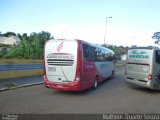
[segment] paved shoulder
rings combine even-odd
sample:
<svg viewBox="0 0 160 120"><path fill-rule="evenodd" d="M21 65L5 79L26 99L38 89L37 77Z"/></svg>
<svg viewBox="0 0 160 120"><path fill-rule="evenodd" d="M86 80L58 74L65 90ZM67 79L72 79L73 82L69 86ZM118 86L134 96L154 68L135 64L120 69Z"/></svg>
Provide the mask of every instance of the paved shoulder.
<svg viewBox="0 0 160 120"><path fill-rule="evenodd" d="M42 76L38 76L26 77L17 78L5 79L1 79L0 82L0 91L5 91L3 90L11 89L19 87L30 86L28 85L42 84L43 82L43 76L41 75Z"/></svg>

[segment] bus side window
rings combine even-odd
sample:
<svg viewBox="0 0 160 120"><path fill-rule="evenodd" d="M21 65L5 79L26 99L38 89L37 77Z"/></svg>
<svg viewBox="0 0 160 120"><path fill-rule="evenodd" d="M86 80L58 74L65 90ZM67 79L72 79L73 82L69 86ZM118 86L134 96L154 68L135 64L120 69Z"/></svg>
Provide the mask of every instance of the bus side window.
<svg viewBox="0 0 160 120"><path fill-rule="evenodd" d="M100 60L100 52L99 48L96 48L95 51L96 56L95 54L96 59L96 62L99 62Z"/></svg>
<svg viewBox="0 0 160 120"><path fill-rule="evenodd" d="M83 56L85 60L90 60L89 50L89 46L84 44L83 45Z"/></svg>
<svg viewBox="0 0 160 120"><path fill-rule="evenodd" d="M95 48L94 51L94 62L97 62L98 60L98 54Z"/></svg>
<svg viewBox="0 0 160 120"><path fill-rule="evenodd" d="M90 58L92 62L95 62L95 56L96 58L95 53L95 48L90 46Z"/></svg>
<svg viewBox="0 0 160 120"><path fill-rule="evenodd" d="M160 64L160 50L157 50L156 53L156 62Z"/></svg>
<svg viewBox="0 0 160 120"><path fill-rule="evenodd" d="M113 61L114 60L114 56L111 52L109 55L109 61Z"/></svg>

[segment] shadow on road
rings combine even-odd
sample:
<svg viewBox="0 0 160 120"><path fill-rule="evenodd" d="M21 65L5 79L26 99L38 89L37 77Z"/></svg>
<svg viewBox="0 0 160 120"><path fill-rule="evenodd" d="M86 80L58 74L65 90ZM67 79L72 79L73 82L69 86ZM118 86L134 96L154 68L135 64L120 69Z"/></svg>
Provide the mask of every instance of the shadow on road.
<svg viewBox="0 0 160 120"><path fill-rule="evenodd" d="M128 88L129 88L133 90L138 92L139 91L151 94L160 94L160 90L155 90L147 88L144 88L132 85L128 84L126 84Z"/></svg>
<svg viewBox="0 0 160 120"><path fill-rule="evenodd" d="M58 95L58 94L61 95L69 95L82 96L80 95L86 96L95 94L100 93L102 93L100 91L104 92L102 91L106 90L110 90L108 89L112 86L113 88L112 83L112 82L116 83L115 86L118 85L117 82L117 80L116 79L120 76L116 76L115 74L115 77L110 79L107 79L98 84L98 87L95 89L91 88L81 91L64 91L56 90L52 90L51 94Z"/></svg>

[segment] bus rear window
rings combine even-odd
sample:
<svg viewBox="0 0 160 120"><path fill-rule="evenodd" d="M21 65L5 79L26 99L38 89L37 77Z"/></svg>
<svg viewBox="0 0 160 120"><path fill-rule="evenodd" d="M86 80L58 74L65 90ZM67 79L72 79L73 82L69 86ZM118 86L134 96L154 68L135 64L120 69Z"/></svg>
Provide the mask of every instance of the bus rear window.
<svg viewBox="0 0 160 120"><path fill-rule="evenodd" d="M156 53L156 62L160 64L160 50L157 50Z"/></svg>

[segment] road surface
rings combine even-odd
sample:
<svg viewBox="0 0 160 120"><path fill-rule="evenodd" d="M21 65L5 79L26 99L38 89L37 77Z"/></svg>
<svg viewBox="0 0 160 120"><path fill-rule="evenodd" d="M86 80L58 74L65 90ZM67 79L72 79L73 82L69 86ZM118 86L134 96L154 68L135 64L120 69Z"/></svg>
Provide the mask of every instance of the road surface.
<svg viewBox="0 0 160 120"><path fill-rule="evenodd" d="M54 114L58 113L67 114L92 114L121 113L159 113L160 109L160 103L159 105L160 95L160 91L156 91L134 87L129 85L126 85L124 81L124 75L119 73L123 73L123 69L119 68L120 72L112 79L106 81L99 85L97 89L95 90L90 89L82 92L63 92L49 89L44 87L44 85L39 85L27 87L11 90L0 92L0 113L6 113L29 114Z"/></svg>

